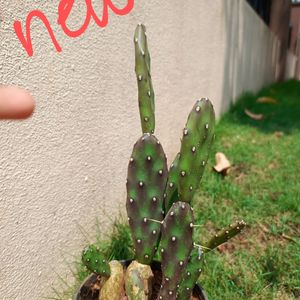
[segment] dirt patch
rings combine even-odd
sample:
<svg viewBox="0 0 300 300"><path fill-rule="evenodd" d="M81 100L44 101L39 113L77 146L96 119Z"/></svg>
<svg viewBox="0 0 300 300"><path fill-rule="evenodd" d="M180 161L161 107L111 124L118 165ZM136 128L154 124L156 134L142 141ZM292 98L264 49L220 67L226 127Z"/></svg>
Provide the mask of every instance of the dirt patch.
<svg viewBox="0 0 300 300"><path fill-rule="evenodd" d="M271 232L268 225L260 223L255 226L251 227L247 226L243 232L231 240L219 246L217 249L220 253L226 253L231 254L238 250L245 249L249 255L253 254L266 249L271 245L275 245L279 247L282 247L291 242L296 242L293 236L299 236L300 229L300 225L296 224L293 224L295 235L281 234L275 234Z"/></svg>

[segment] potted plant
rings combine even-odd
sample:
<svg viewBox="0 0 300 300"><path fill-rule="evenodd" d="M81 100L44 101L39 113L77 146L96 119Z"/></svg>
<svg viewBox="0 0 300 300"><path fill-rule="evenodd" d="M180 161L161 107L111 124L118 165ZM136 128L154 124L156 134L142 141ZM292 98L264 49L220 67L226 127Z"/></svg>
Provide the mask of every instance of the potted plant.
<svg viewBox="0 0 300 300"><path fill-rule="evenodd" d="M143 135L134 145L128 167L126 208L135 251L135 261L114 261L108 262L99 249L94 245L90 245L83 250L82 259L85 265L92 273L83 284L75 297L76 300L115 300L126 299L130 300L165 299L170 300L207 299L201 287L196 283L201 271L201 266L204 255L240 232L246 225L243 221L239 221L223 229L202 245L193 239L193 231L195 227L191 202L197 190L207 162L209 153L214 137L215 116L213 107L210 101L206 98L197 101L189 114L183 133L180 150L168 171L166 157L161 144L154 134L155 128L154 97L150 69L150 58L147 42L145 25L137 25L134 37L136 66L135 70L137 78L140 116Z"/></svg>

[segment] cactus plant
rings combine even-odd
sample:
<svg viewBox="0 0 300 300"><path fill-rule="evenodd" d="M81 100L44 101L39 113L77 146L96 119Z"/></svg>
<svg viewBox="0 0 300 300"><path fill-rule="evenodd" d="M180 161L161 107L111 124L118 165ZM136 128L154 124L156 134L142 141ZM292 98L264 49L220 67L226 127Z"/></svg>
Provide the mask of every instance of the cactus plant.
<svg viewBox="0 0 300 300"><path fill-rule="evenodd" d="M147 43L146 30L144 25L138 25L134 35L136 71L138 86L140 118L143 135L139 138L135 144L128 164L126 209L135 251L135 258L123 273L118 264L108 264L96 247L92 245L85 249L82 256L82 260L90 271L105 277L107 281L100 293L101 300L106 299L111 291L114 280L117 286L113 295L119 295L125 288L127 299L132 300L160 299L173 300L188 300L201 272L201 265L205 255L240 232L246 225L244 221L239 221L220 231L205 243L194 243L193 230L195 226L193 212L191 206L195 194L198 189L207 162L214 136L215 116L213 106L209 99L205 98L197 100L190 113L183 131L180 151L175 158L168 172L166 157L160 142L153 134L155 129L154 102L154 94L152 85L150 63L150 56ZM155 257L161 260L162 278L161 286L159 291L152 290L153 273L151 267Z"/></svg>

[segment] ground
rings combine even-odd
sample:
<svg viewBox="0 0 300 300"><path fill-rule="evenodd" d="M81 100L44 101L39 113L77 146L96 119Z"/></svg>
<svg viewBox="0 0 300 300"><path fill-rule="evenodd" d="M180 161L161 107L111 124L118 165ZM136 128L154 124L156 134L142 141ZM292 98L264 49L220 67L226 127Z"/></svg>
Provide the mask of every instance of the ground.
<svg viewBox="0 0 300 300"><path fill-rule="evenodd" d="M233 300L300 299L300 81L290 81L279 84L274 84L263 89L256 95L248 93L241 96L233 107L221 118L216 128L216 139L207 169L201 183L199 192L193 200L194 211L196 212L196 223L201 226L196 229L196 237L200 245L210 234L236 220L243 219L249 225L239 236L210 253L206 255L201 276L199 281L206 291L209 298L215 300L228 299ZM127 225L117 220L110 238L98 238L107 256L117 259L132 258L131 241ZM224 152L232 164L229 174L225 177L212 171L214 156L217 151ZM79 260L75 265L74 275L79 283L87 275ZM54 299L67 299L74 289L70 287L66 292L61 292L56 289ZM254 120L245 114L245 108L256 114L263 114L263 120ZM272 97L277 103L257 103L257 98L263 96Z"/></svg>

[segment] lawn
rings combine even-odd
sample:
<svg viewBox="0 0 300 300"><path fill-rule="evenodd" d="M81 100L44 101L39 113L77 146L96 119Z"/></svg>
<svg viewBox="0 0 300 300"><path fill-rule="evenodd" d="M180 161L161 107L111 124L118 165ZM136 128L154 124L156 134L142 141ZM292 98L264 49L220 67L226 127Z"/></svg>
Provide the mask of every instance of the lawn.
<svg viewBox="0 0 300 300"><path fill-rule="evenodd" d="M300 81L289 81L284 83L274 84L261 90L257 95L247 93L241 96L233 107L220 120L216 128L216 139L208 166L200 186L200 191L193 200L194 211L196 212L196 223L203 226L196 229L196 236L200 244L209 235L235 220L244 219L248 225L245 231L231 241L206 255L203 267L203 273L199 280L211 300L265 299L300 299ZM127 225L117 221L109 238L98 237L99 243L109 258L124 259L132 257L131 241ZM229 174L225 177L212 171L215 152L224 152L232 164ZM87 274L81 264L77 262L73 271L76 279L79 283ZM244 113L245 107L255 113L264 115L264 120L253 120ZM73 289L68 287L66 292L55 291L55 299L67 299ZM267 96L276 99L278 103L257 103L256 99L261 96Z"/></svg>

